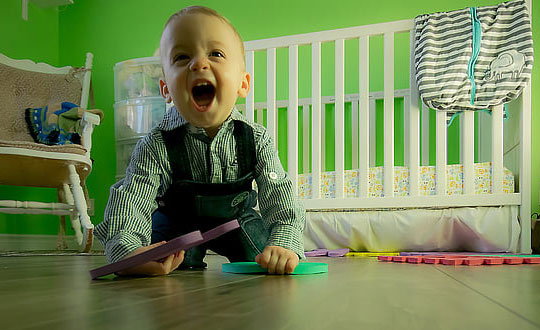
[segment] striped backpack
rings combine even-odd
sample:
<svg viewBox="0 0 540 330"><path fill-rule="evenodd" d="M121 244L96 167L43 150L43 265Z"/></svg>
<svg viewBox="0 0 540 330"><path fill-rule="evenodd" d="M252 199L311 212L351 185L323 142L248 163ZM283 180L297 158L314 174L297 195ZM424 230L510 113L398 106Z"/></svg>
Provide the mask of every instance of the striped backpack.
<svg viewBox="0 0 540 330"><path fill-rule="evenodd" d="M470 8L455 11L421 15L415 18L415 55L416 79L421 98L428 107L453 113L465 110L482 110L494 105L504 104L518 97L531 78L533 61L533 48L531 26L528 11L524 0L516 0L493 6Z"/></svg>

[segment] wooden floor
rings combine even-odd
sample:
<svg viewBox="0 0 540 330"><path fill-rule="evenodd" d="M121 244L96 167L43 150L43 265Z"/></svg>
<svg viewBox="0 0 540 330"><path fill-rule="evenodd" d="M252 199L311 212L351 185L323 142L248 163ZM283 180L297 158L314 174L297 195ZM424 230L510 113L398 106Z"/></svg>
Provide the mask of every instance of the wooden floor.
<svg viewBox="0 0 540 330"><path fill-rule="evenodd" d="M221 272L221 265L225 259L215 255L208 256L209 269L201 271L178 271L168 276L149 278L119 278L112 275L101 280L91 281L87 270L105 264L105 256L0 256L0 329L68 329L72 330L93 329L251 329L337 329L509 329L513 330L540 329L540 265L500 266L481 266L477 267L387 263L378 262L372 258L312 258L311 261L328 262L329 274L285 276L225 274Z"/></svg>

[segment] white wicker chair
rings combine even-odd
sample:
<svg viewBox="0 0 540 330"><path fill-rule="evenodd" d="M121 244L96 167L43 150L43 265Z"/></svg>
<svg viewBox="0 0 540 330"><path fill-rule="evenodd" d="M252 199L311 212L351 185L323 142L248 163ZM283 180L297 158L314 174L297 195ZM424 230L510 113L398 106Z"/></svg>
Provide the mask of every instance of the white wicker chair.
<svg viewBox="0 0 540 330"><path fill-rule="evenodd" d="M85 68L66 67L58 68L42 63L35 63L29 60L14 60L0 54L0 143L0 185L36 187L47 187L57 189L58 202L51 203L24 201L0 200L0 212L16 214L52 214L60 216L60 226L57 243L57 249L67 248L65 240L65 217L69 214L76 237L76 241L80 251L88 252L92 248L93 238L93 225L88 214L88 195L86 190L85 181L92 168L92 162L90 158L91 138L94 126L100 123L100 116L86 111L79 123L83 128L81 139L83 144L55 145L51 146L34 142L24 119L25 108L39 107L52 103L68 101L79 105L83 110L87 108L90 91L90 75L93 55L87 53Z"/></svg>

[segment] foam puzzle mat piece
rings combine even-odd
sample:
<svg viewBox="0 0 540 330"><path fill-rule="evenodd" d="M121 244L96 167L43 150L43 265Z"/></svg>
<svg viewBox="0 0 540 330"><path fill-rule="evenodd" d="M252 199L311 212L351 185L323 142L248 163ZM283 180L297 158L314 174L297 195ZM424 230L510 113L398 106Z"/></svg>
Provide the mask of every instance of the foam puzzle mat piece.
<svg viewBox="0 0 540 330"><path fill-rule="evenodd" d="M523 261L527 264L540 264L540 257L525 257Z"/></svg>
<svg viewBox="0 0 540 330"><path fill-rule="evenodd" d="M444 258L446 259L442 259L441 262L444 265L460 265L464 263L465 258Z"/></svg>
<svg viewBox="0 0 540 330"><path fill-rule="evenodd" d="M164 244L138 254L107 265L90 270L90 276L93 279L114 273L152 261L161 259L166 257L181 250L186 250L190 248L204 243L210 240L218 237L234 229L239 228L239 224L237 220L232 220L216 227L202 234L200 231L196 231L183 235L171 240Z"/></svg>
<svg viewBox="0 0 540 330"><path fill-rule="evenodd" d="M505 253L504 252L498 253L476 252L441 252L433 251L431 252L399 252L399 255L406 256L424 256L428 255L447 256L453 255L451 256L473 257L471 256L488 257L490 256L495 257L495 256L502 257L540 257L540 255L529 254L525 254Z"/></svg>
<svg viewBox="0 0 540 330"><path fill-rule="evenodd" d="M405 253L401 252L399 256L392 256L388 255L378 256L378 261L395 262L404 262L416 264L422 263L429 264L456 265L476 266L481 265L500 265L505 264L509 265L532 264L540 264L540 255L532 255L520 254L516 255L508 254L489 255L485 254L444 253L433 252L431 255L424 253Z"/></svg>
<svg viewBox="0 0 540 330"><path fill-rule="evenodd" d="M426 257L422 260L424 260L424 263L429 264L439 264L443 258L439 257Z"/></svg>
<svg viewBox="0 0 540 330"><path fill-rule="evenodd" d="M504 258L500 257L486 257L488 258L484 258L484 264L489 265L502 265L504 262Z"/></svg>
<svg viewBox="0 0 540 330"><path fill-rule="evenodd" d="M328 256L331 257L342 257L346 255L350 250L347 248L342 248L344 249L340 249L328 250Z"/></svg>
<svg viewBox="0 0 540 330"><path fill-rule="evenodd" d="M321 256L336 257L342 257L349 253L350 250L348 248L336 249L331 250L320 248L322 249L317 249L309 251L304 252L305 256L308 257L317 257Z"/></svg>
<svg viewBox="0 0 540 330"><path fill-rule="evenodd" d="M482 258L466 258L463 262L464 265L471 266L476 266L484 264L484 259Z"/></svg>
<svg viewBox="0 0 540 330"><path fill-rule="evenodd" d="M268 274L268 271L255 262L233 262L231 263L226 263L222 264L222 272L228 273L247 274ZM324 273L328 273L328 264L324 263L300 262L292 273L291 275L303 275Z"/></svg>
<svg viewBox="0 0 540 330"><path fill-rule="evenodd" d="M515 257L513 258L504 258L504 263L507 264L513 265L518 264L522 264L523 262L523 258Z"/></svg>
<svg viewBox="0 0 540 330"><path fill-rule="evenodd" d="M94 279L140 265L150 261L162 259L174 253L191 247L198 243L202 242L203 238L200 231L194 231L171 240L164 244L141 253L101 267L91 270L90 273L91 278Z"/></svg>
<svg viewBox="0 0 540 330"><path fill-rule="evenodd" d="M406 262L407 258L407 256L393 256L392 259L393 262Z"/></svg>
<svg viewBox="0 0 540 330"><path fill-rule="evenodd" d="M225 223L207 231L203 233L202 232L203 241L199 243L202 244L214 239L222 235L240 227L240 226L237 220L232 220Z"/></svg>
<svg viewBox="0 0 540 330"><path fill-rule="evenodd" d="M389 256L398 256L401 254L398 252L350 252L346 254L345 253L345 257L370 257Z"/></svg>
<svg viewBox="0 0 540 330"><path fill-rule="evenodd" d="M310 257L325 256L328 254L328 250L326 249L317 249L313 250L304 252L304 254L306 257Z"/></svg>
<svg viewBox="0 0 540 330"><path fill-rule="evenodd" d="M421 256L415 256L411 257L407 257L407 259L406 259L408 263L422 263L424 258Z"/></svg>

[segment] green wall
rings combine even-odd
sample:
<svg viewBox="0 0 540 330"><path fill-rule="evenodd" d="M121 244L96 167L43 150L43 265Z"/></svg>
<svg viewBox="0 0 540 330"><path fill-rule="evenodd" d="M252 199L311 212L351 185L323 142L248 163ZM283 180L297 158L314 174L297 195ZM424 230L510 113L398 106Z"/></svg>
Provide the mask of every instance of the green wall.
<svg viewBox="0 0 540 330"><path fill-rule="evenodd" d="M115 165L113 106L114 102L113 71L114 64L127 59L151 56L157 48L161 31L165 21L173 12L195 3L181 0L130 0L76 0L73 5L60 7L59 13L44 11L57 27L54 31L44 32L44 23L39 24L35 8L30 11L30 31L13 40L13 44L4 49L3 42L0 51L12 56L17 51L20 56L32 58L36 50L57 43L57 53L52 46L51 56L56 54L59 65L80 64L86 51L94 53L93 83L96 107L105 110L105 120L95 131L93 155L95 167L88 181L89 192L96 200L96 215L92 219L95 224L100 222L108 197L110 185L114 182ZM328 1L289 0L276 0L270 1L248 0L226 1L211 0L195 2L214 8L230 19L245 40L250 40L376 23L412 18L419 14L463 8L473 5L480 6L496 4L498 0L446 0L442 1L422 0L411 1L391 0L376 2L341 0L335 8L330 8ZM540 104L538 93L533 93L533 164L538 164L540 147L538 143L540 131L534 129L540 122L536 109ZM1 27L10 31L13 25L22 25L19 13L7 13L2 6L20 8L20 0L8 0L9 4L0 4L0 25L7 19L12 23ZM16 230L6 226L5 221L14 221L0 216L0 233L36 232L32 227L36 222L32 220L19 221L25 230ZM533 180L532 199L533 211L538 211L538 191L540 180L540 170L533 166ZM534 40L540 40L539 25L540 21L539 8L535 8L536 14L533 18ZM382 87L380 76L373 73L371 78L373 91ZM533 86L540 84L539 65L535 65L533 76ZM50 226L42 229L41 233L55 233L57 222L47 222ZM48 36L29 42L27 38L43 32ZM287 96L286 92L278 89L278 96ZM25 47L19 46L18 40L25 40ZM396 81L396 87L400 88L400 82ZM55 58L51 57L49 61L54 63ZM281 57L278 50L278 62ZM323 53L329 50L323 48Z"/></svg>
<svg viewBox="0 0 540 330"><path fill-rule="evenodd" d="M16 59L20 58L29 59L40 62L46 62L54 65L58 65L59 43L59 14L57 10L53 9L44 9L37 7L32 3L29 4L27 22L22 19L22 12L21 1L17 0L5 0L0 2L0 50L3 54Z"/></svg>
<svg viewBox="0 0 540 330"><path fill-rule="evenodd" d="M22 9L20 0L2 0L0 4L0 53L15 59L30 59L37 62L44 62L59 66L59 12L55 9L43 9L35 6L31 3L29 4L27 21L22 20ZM58 217L50 216L23 216L0 214L0 233L35 234L56 234L58 226ZM56 195L55 191L50 189L35 189L0 186L0 199L11 199L16 198L20 200L36 200L43 201L52 200Z"/></svg>

